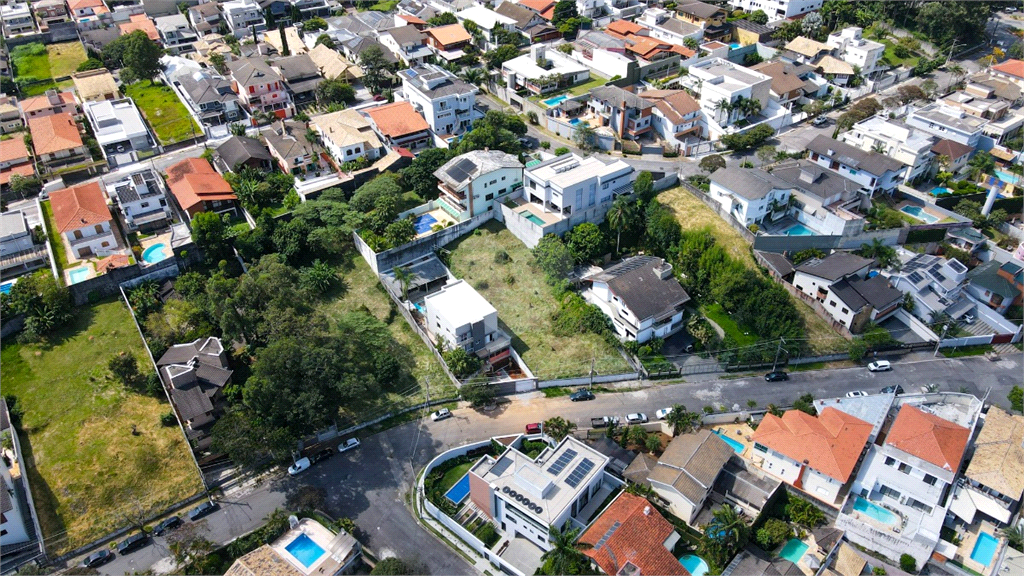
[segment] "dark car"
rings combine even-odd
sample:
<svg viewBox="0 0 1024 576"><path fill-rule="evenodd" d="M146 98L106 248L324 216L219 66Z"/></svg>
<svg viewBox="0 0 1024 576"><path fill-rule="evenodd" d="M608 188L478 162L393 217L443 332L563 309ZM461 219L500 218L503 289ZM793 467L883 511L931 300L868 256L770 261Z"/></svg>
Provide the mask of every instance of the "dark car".
<svg viewBox="0 0 1024 576"><path fill-rule="evenodd" d="M579 401L584 401L593 400L595 397L593 393L589 390L585 389L580 389L570 395L570 400L574 402Z"/></svg>
<svg viewBox="0 0 1024 576"><path fill-rule="evenodd" d="M191 521L195 521L215 511L219 508L219 505L208 501L201 504L195 508L189 511L188 516Z"/></svg>
<svg viewBox="0 0 1024 576"><path fill-rule="evenodd" d="M787 372L781 371L773 371L765 374L764 380L768 382L786 381L790 378Z"/></svg>
<svg viewBox="0 0 1024 576"><path fill-rule="evenodd" d="M522 147L526 150L530 150L536 147L538 145L534 141L528 138L523 137L518 139Z"/></svg>
<svg viewBox="0 0 1024 576"><path fill-rule="evenodd" d="M334 450L331 448L327 448L322 450L317 453L310 459L313 464L328 459L334 455Z"/></svg>
<svg viewBox="0 0 1024 576"><path fill-rule="evenodd" d="M94 568L98 567L111 561L116 557L114 553L104 549L105 550L100 550L88 556L83 560L82 565L83 567Z"/></svg>
<svg viewBox="0 0 1024 576"><path fill-rule="evenodd" d="M904 394L904 389L899 385L892 386L888 386L882 389L880 393L887 394L891 394L900 395Z"/></svg>
<svg viewBox="0 0 1024 576"><path fill-rule="evenodd" d="M148 541L147 535L143 533L137 533L125 539L117 545L117 550L119 554L124 555L134 551L144 546Z"/></svg>
<svg viewBox="0 0 1024 576"><path fill-rule="evenodd" d="M173 516L164 520L154 527L153 531L153 535L160 536L168 531L178 527L182 524L181 518L178 516Z"/></svg>

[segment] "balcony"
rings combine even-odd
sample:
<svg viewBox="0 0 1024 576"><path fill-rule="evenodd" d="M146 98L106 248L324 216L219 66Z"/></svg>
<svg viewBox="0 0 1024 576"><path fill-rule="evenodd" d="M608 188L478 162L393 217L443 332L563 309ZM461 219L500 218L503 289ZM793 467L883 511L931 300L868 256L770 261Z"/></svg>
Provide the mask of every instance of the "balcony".
<svg viewBox="0 0 1024 576"><path fill-rule="evenodd" d="M461 192L455 190L443 183L439 183L438 187L441 192L450 196L460 201L464 201L466 197L465 193Z"/></svg>

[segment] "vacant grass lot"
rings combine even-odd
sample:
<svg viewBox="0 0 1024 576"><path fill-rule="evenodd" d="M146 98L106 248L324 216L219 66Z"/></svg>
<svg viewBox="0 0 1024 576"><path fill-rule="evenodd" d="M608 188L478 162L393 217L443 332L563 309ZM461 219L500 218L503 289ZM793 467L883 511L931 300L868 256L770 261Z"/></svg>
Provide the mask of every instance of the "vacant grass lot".
<svg viewBox="0 0 1024 576"><path fill-rule="evenodd" d="M131 97L156 134L161 144L173 144L191 137L195 134L202 134L202 130L195 122L175 93L170 87L147 80L128 85L123 88L127 96Z"/></svg>
<svg viewBox="0 0 1024 576"><path fill-rule="evenodd" d="M718 303L713 303L700 308L703 315L720 327L726 334L732 336L739 346L748 346L756 343L758 337L753 334L747 329L736 323Z"/></svg>
<svg viewBox="0 0 1024 576"><path fill-rule="evenodd" d="M15 396L24 414L21 426L30 485L50 554L68 550L127 524L126 515L158 511L203 489L199 477L179 427L161 427L160 416L172 410L165 401L133 393L108 377L107 360L118 351L134 352L143 371L148 363L140 338L123 303L115 301L79 308L76 320L45 345L23 345L6 342L2 350L3 394Z"/></svg>
<svg viewBox="0 0 1024 576"><path fill-rule="evenodd" d="M551 331L551 315L557 308L557 304L541 272L533 268L533 256L523 244L501 225L491 221L447 247L452 250L450 267L455 276L465 280L497 309L499 320L513 337L513 346L533 373L541 379L564 378L589 374L592 360L597 374L610 374L628 371L629 367L621 355L600 336L593 334L578 334L570 336L555 336ZM503 264L495 263L495 254L503 250L509 255L510 261Z"/></svg>
<svg viewBox="0 0 1024 576"><path fill-rule="evenodd" d="M87 55L83 44L79 41L74 41L65 43L51 44L46 47L52 78L59 78L69 76L77 70L78 66L87 61Z"/></svg>

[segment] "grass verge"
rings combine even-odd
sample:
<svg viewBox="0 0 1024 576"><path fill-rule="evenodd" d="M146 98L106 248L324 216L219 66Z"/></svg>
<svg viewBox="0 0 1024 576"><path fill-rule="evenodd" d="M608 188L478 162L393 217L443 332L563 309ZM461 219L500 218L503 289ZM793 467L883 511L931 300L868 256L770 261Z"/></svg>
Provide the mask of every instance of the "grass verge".
<svg viewBox="0 0 1024 576"><path fill-rule="evenodd" d="M56 265L60 283L64 285L64 270L70 265L67 256L65 246L58 233L53 213L52 207L49 200L41 203L43 209L46 229L48 238L52 249L57 260Z"/></svg>
<svg viewBox="0 0 1024 576"><path fill-rule="evenodd" d="M78 66L85 62L87 58L86 50L80 41L67 42L47 45L46 49L48 57L49 66L52 78L60 78L69 76L77 70Z"/></svg>
<svg viewBox="0 0 1024 576"><path fill-rule="evenodd" d="M117 300L78 309L76 319L43 345L7 343L2 349L4 395L16 395L18 404L24 411L21 428L27 471L42 530L51 554L66 551L129 523L126 518L152 514L199 491L203 487L179 428L161 426L160 416L172 410L166 402L132 392L108 377L107 358L121 350L134 353L143 371L149 362L126 307Z"/></svg>
<svg viewBox="0 0 1024 576"><path fill-rule="evenodd" d="M126 95L132 98L156 134L161 144L172 144L190 138L195 134L202 134L202 130L194 121L173 90L169 86L154 84L150 79L125 86L124 91Z"/></svg>
<svg viewBox="0 0 1024 576"><path fill-rule="evenodd" d="M993 350L992 345L988 344L983 345L960 347L942 350L942 354L947 358L954 358L976 356L983 355Z"/></svg>

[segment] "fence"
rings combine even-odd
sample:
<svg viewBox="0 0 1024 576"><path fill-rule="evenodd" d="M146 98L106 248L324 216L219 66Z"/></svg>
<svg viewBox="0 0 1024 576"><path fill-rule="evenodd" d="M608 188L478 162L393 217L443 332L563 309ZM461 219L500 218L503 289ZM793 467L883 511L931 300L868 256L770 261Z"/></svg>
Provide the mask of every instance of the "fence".
<svg viewBox="0 0 1024 576"><path fill-rule="evenodd" d="M12 36L4 39L9 49L22 45L32 43L36 43L49 44L62 42L79 40L77 25L73 22L50 23L48 31L16 36Z"/></svg>
<svg viewBox="0 0 1024 576"><path fill-rule="evenodd" d="M539 381L537 383L537 388L540 389L554 387L577 386L639 380L642 375L638 372L627 372L627 373L599 375Z"/></svg>
<svg viewBox="0 0 1024 576"><path fill-rule="evenodd" d="M177 276L180 271L176 258L169 258L161 262L145 267L138 263L132 266L120 268L115 268L102 275L69 286L72 297L76 305L85 305L91 298L100 298L117 294L122 283L134 280L138 282L145 280L158 280Z"/></svg>

